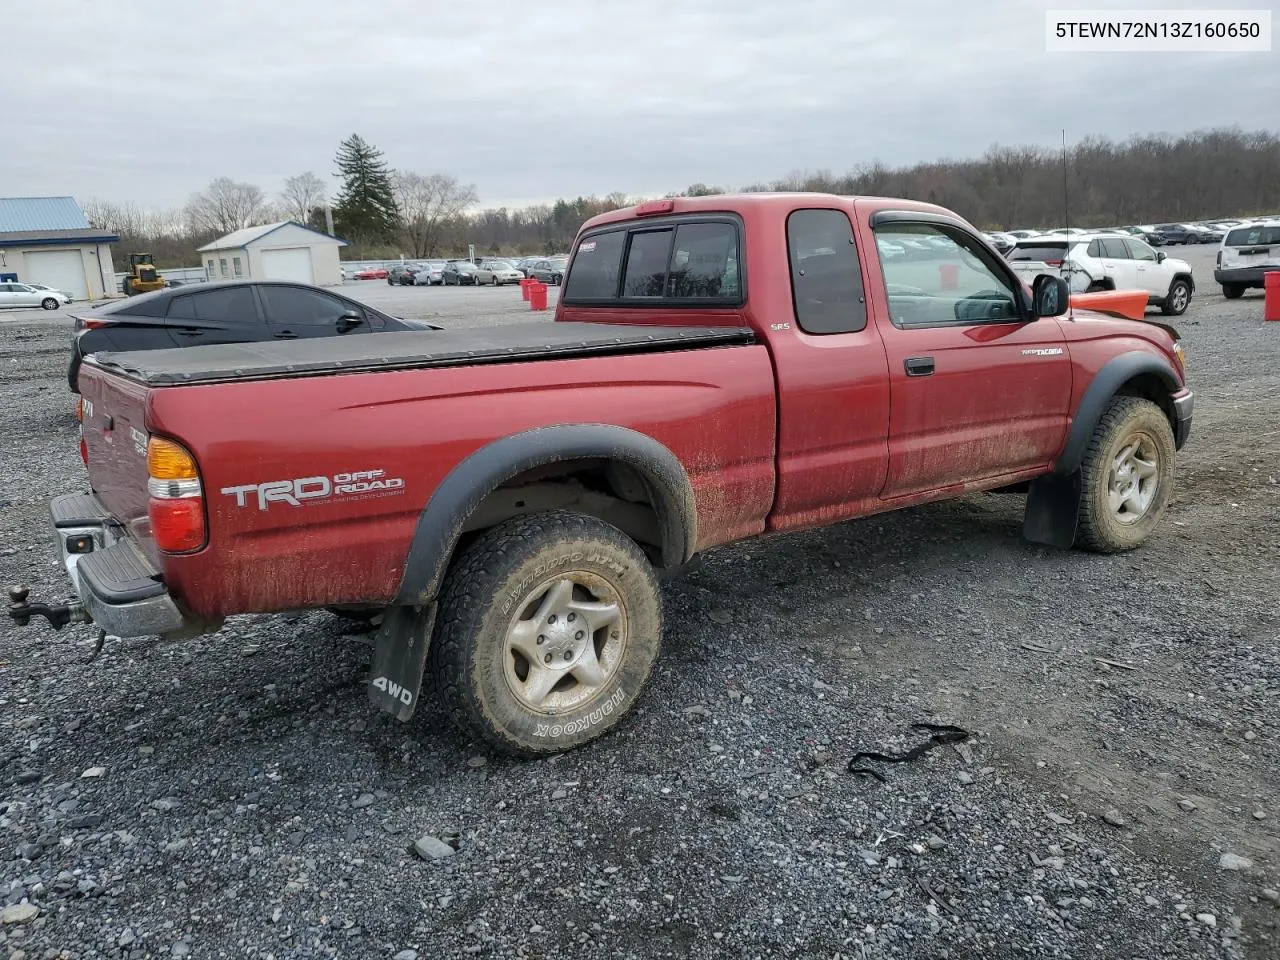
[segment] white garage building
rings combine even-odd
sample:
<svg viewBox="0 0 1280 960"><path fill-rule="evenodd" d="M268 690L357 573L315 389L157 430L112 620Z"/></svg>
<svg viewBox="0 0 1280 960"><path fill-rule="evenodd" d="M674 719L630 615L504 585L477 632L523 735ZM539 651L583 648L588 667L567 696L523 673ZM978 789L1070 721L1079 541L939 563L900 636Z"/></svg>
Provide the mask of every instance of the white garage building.
<svg viewBox="0 0 1280 960"><path fill-rule="evenodd" d="M250 278L288 280L321 285L340 285L342 281L339 248L346 245L344 241L293 221L286 221L241 229L199 248L207 277L211 280Z"/></svg>
<svg viewBox="0 0 1280 960"><path fill-rule="evenodd" d="M71 196L48 197L0 198L0 279L42 284L65 292L75 300L97 299L116 291L110 244L119 240L118 235L91 226L77 202Z"/></svg>

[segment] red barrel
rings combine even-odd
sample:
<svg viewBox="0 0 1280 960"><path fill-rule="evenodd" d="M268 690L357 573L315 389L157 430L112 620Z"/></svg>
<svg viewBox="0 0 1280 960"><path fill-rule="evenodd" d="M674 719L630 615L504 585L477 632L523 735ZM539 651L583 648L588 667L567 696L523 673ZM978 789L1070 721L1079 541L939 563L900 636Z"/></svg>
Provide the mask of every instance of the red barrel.
<svg viewBox="0 0 1280 960"><path fill-rule="evenodd" d="M958 288L959 284L959 264L939 264L940 278L940 288L943 290L954 290Z"/></svg>
<svg viewBox="0 0 1280 960"><path fill-rule="evenodd" d="M527 277L519 281L519 285L521 289L522 300L528 302L530 298L530 285L538 282L530 278Z"/></svg>
<svg viewBox="0 0 1280 960"><path fill-rule="evenodd" d="M1280 321L1280 271L1271 271L1264 274L1264 321Z"/></svg>
<svg viewBox="0 0 1280 960"><path fill-rule="evenodd" d="M538 281L534 281L528 286L530 307L532 311L543 311L547 309L547 296L548 288L547 284Z"/></svg>

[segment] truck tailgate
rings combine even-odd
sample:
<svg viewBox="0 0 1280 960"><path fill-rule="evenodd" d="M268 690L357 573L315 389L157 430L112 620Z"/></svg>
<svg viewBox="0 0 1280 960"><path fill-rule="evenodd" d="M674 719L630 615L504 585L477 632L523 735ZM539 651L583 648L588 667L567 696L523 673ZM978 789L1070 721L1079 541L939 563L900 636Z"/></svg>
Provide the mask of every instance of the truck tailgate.
<svg viewBox="0 0 1280 960"><path fill-rule="evenodd" d="M148 476L146 452L148 435L145 423L145 407L148 391L146 386L86 364L81 373L79 382L83 404L81 429L91 487L101 503L136 538L153 560L148 513Z"/></svg>

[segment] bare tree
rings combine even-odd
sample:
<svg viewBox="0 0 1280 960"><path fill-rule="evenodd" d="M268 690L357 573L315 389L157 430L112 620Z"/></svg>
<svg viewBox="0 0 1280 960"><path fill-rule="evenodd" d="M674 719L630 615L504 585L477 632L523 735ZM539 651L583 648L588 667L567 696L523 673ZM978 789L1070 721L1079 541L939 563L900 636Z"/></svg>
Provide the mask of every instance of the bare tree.
<svg viewBox="0 0 1280 960"><path fill-rule="evenodd" d="M393 171L392 184L398 206L402 216L404 233L415 258L437 253L446 227L479 201L474 185L461 183L454 177L442 174L423 175L405 171Z"/></svg>
<svg viewBox="0 0 1280 960"><path fill-rule="evenodd" d="M189 226L194 233L223 235L262 222L267 209L264 192L256 185L236 182L227 177L220 177L211 182L207 190L193 195L185 208Z"/></svg>
<svg viewBox="0 0 1280 960"><path fill-rule="evenodd" d="M304 224L308 223L313 210L324 205L327 197L326 185L315 173L309 171L287 179L279 199L284 217Z"/></svg>

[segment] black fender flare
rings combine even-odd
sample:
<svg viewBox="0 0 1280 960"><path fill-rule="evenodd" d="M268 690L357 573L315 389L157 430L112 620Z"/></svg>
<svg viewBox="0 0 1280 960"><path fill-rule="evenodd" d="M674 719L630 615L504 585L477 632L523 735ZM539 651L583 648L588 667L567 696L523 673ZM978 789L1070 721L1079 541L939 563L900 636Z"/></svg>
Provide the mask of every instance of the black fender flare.
<svg viewBox="0 0 1280 960"><path fill-rule="evenodd" d="M643 478L658 514L663 536L662 564L667 567L677 566L691 559L697 533L696 509L690 480L680 460L662 443L636 430L608 424L565 424L532 429L493 441L470 454L446 475L422 510L407 555L394 604L415 606L430 603L437 595L466 520L490 494L508 480L534 467L581 459L607 459L631 467Z"/></svg>
<svg viewBox="0 0 1280 960"><path fill-rule="evenodd" d="M1150 374L1157 376L1172 395L1181 388L1181 384L1171 365L1160 357L1142 350L1132 350L1119 355L1106 363L1091 380L1074 414L1062 454L1055 463L1053 472L1060 475L1073 473L1079 468L1090 439L1109 402L1126 382L1136 376Z"/></svg>

